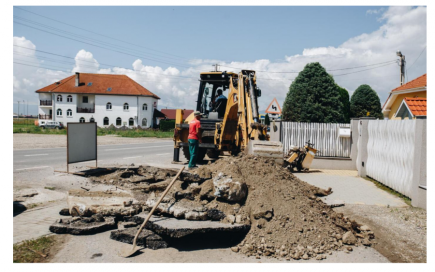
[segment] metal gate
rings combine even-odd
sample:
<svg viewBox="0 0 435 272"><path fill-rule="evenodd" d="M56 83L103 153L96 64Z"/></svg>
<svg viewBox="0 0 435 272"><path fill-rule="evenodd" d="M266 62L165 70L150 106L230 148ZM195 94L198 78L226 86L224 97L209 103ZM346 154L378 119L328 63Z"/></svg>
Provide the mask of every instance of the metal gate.
<svg viewBox="0 0 435 272"><path fill-rule="evenodd" d="M303 147L308 140L314 144L314 148L318 150L316 156L319 157L350 157L351 147L351 137L339 137L339 128L342 127L350 128L350 124L346 123L310 123L288 122L283 121L282 124L281 137L285 154L287 154L291 145Z"/></svg>

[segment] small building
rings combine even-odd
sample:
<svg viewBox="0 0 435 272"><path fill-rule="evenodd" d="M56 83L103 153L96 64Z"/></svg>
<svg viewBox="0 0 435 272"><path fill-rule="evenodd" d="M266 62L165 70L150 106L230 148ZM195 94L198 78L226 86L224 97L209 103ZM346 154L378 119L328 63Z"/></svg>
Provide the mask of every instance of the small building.
<svg viewBox="0 0 435 272"><path fill-rule="evenodd" d="M154 114L159 99L159 97L144 87L125 75L102 74L76 73L76 74L54 83L36 91L39 95L38 123L42 124L48 121L57 121L62 122L66 127L68 122L96 122L99 127L107 127L111 125L118 127L124 126L129 127L135 127L140 126L146 128L153 127L155 121Z"/></svg>
<svg viewBox="0 0 435 272"><path fill-rule="evenodd" d="M385 119L403 119L407 118L411 119L420 118L426 118L427 114L427 74L425 74L411 81L396 88L391 91L387 100L384 104L382 110Z"/></svg>

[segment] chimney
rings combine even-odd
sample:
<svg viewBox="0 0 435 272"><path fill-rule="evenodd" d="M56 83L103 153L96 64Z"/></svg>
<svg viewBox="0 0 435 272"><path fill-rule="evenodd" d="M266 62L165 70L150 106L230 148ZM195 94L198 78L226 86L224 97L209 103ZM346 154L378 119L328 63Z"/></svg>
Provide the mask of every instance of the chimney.
<svg viewBox="0 0 435 272"><path fill-rule="evenodd" d="M75 81L75 87L78 87L80 83L80 73L78 72L76 72Z"/></svg>

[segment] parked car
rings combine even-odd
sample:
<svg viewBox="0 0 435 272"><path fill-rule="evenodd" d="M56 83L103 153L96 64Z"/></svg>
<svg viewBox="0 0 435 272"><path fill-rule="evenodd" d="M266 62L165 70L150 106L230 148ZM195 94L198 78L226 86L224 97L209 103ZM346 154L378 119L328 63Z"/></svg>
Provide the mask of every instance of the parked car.
<svg viewBox="0 0 435 272"><path fill-rule="evenodd" d="M44 128L56 129L60 129L64 128L64 124L63 126L62 122L54 121L45 121L47 122L42 121L39 125L41 128L46 129Z"/></svg>

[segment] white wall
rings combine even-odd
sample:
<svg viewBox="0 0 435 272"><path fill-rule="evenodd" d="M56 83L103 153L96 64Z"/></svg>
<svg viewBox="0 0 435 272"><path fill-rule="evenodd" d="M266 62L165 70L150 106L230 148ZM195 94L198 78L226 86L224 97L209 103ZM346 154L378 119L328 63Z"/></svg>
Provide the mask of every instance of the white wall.
<svg viewBox="0 0 435 272"><path fill-rule="evenodd" d="M85 118L85 122L89 122L92 117L99 127L108 127L103 125L105 116L109 118L109 126L112 125L116 126L116 119L121 117L121 126L125 125L129 127L129 119L133 118L134 122L134 126L142 125L142 119L147 118L147 127L151 127L154 108L154 102L156 105L158 100L152 97L131 96L109 95L88 95L88 103L86 104L82 103L82 98L85 94L71 94L73 101L71 102L67 102L67 98L68 94L63 94L53 93L53 94L39 94L41 100L50 100L52 95L53 103L53 120L61 122L65 125L69 122L79 122L80 118ZM92 108L95 102L95 113L77 113L77 107L84 108ZM39 107L39 114L48 114L50 107ZM112 109L107 111L106 107L106 106L109 101L112 105ZM129 110L124 110L124 103L128 103L129 106ZM57 101L57 95L62 95L62 102ZM57 109L62 109L62 116L57 115ZM72 109L72 116L67 116L67 110ZM147 110L143 110L143 104L147 104Z"/></svg>
<svg viewBox="0 0 435 272"><path fill-rule="evenodd" d="M369 120L367 129L368 131L367 156L366 175L407 196L412 198L413 182L414 156L416 132L416 120Z"/></svg>
<svg viewBox="0 0 435 272"><path fill-rule="evenodd" d="M145 127L149 127L152 126L152 120L154 108L153 107L154 102L156 102L156 107L157 105L157 99L156 99L152 97L138 97L139 108L138 117L139 115L138 121L138 125L142 127L142 122L143 118L147 118L147 126ZM147 110L143 110L143 104L147 103Z"/></svg>

